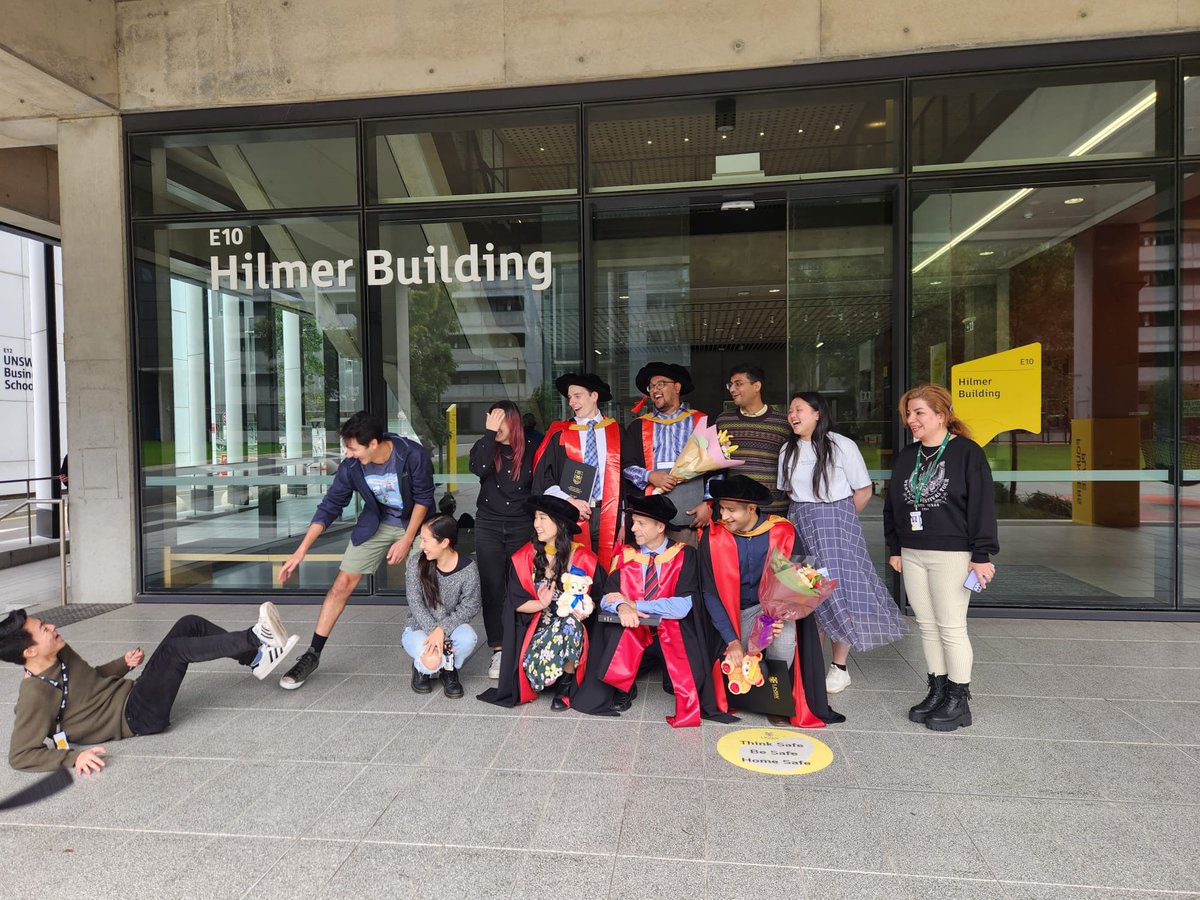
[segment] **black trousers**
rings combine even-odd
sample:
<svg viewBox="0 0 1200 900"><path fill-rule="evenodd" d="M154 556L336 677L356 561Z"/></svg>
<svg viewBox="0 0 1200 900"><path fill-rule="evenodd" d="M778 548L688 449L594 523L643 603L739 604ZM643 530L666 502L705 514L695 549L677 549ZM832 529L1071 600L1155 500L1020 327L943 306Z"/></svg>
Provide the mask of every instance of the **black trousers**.
<svg viewBox="0 0 1200 900"><path fill-rule="evenodd" d="M524 517L515 520L478 516L475 522L475 548L481 588L483 616L487 643L492 648L501 647L503 640L503 623L502 614L507 592L507 581L510 559L520 548L533 539L532 521Z"/></svg>
<svg viewBox="0 0 1200 900"><path fill-rule="evenodd" d="M177 621L150 657L141 676L135 682L126 703L125 718L131 730L138 735L157 734L169 726L171 711L189 664L223 658L231 658L246 666L253 662L260 645L252 630L229 632L199 616L187 615Z"/></svg>

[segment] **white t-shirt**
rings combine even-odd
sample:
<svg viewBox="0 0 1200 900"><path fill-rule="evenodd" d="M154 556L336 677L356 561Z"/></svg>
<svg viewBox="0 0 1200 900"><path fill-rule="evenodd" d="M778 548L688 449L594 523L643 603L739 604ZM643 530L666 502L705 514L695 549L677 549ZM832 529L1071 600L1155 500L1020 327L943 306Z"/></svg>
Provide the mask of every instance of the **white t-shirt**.
<svg viewBox="0 0 1200 900"><path fill-rule="evenodd" d="M784 451L780 451L777 489L787 492L793 502L835 502L852 496L854 490L872 485L864 460L854 441L840 434L831 432L826 436L833 446L833 450L828 469L828 489L823 481L821 485L821 497L814 496L812 482L813 471L816 461L816 454L810 441L798 440L798 458L793 460L794 464L790 479L784 469Z"/></svg>

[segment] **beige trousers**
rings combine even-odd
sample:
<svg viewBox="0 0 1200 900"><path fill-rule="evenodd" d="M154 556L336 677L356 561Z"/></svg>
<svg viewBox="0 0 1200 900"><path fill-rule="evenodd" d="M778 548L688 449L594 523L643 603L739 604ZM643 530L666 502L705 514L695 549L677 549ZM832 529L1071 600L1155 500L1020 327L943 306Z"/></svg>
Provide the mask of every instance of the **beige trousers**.
<svg viewBox="0 0 1200 900"><path fill-rule="evenodd" d="M967 634L967 611L972 592L962 585L968 574L971 554L967 552L920 550L902 548L902 575L909 603L913 610L922 640L927 671L936 675L946 674L951 681L962 684L970 683L974 653Z"/></svg>

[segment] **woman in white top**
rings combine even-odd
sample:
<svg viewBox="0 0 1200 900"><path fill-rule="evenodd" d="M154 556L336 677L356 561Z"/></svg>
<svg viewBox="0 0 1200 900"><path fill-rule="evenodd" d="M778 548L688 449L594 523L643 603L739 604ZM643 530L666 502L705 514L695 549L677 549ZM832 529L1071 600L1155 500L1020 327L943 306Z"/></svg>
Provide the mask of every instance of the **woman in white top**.
<svg viewBox="0 0 1200 900"><path fill-rule="evenodd" d="M796 527L803 549L839 583L833 594L813 611L819 626L833 641L833 661L827 676L827 692L836 694L852 683L847 668L850 649L864 651L895 641L905 634L907 627L894 601L872 565L858 517L872 495L871 480L860 451L852 440L834 432L829 406L818 392L797 392L791 399L787 416L793 432L780 456L778 488L790 496L789 518Z"/></svg>

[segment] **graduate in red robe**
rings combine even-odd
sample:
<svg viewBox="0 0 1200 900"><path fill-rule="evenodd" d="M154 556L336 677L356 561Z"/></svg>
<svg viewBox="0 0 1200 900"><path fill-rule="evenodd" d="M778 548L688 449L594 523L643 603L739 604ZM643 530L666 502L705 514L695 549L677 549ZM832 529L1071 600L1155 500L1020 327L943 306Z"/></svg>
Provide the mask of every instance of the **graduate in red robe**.
<svg viewBox="0 0 1200 900"><path fill-rule="evenodd" d="M561 576L574 568L593 579L590 594L594 602L604 591L606 575L591 551L571 539L580 532L574 508L568 501L553 496L536 496L526 502L526 508L533 516L534 540L517 551L511 559L507 595L503 612L503 637L498 685L477 696L479 700L509 707L532 701L538 694L535 684L545 675L546 661L529 652L551 629L563 636L554 649L564 657L553 660L551 664L565 663L555 685L551 709L561 711L570 706L570 695L587 673L589 638L582 621L557 621L556 602L561 592Z"/></svg>
<svg viewBox="0 0 1200 900"><path fill-rule="evenodd" d="M636 678L656 657L661 659L666 673L664 684L675 696L675 714L666 718L673 727L698 727L702 717L729 723L737 719L718 707L712 681L715 652L710 639L712 628L700 593L695 550L682 542L668 540L665 530L678 511L666 496L631 495L626 500L632 519L631 531L638 544L619 546L614 554L605 595L600 599L603 612L620 617L618 622L597 621L593 627L591 653L587 674L572 697L572 709L594 715L614 715L628 710L636 696ZM658 622L654 625L645 624L651 617Z"/></svg>
<svg viewBox="0 0 1200 900"><path fill-rule="evenodd" d="M627 486L627 494L650 494L655 491L669 496L681 483L669 471L704 413L690 409L681 398L695 389L689 371L681 365L663 362L650 362L636 373L635 382L638 389L651 403L652 409L632 421L625 429L622 450L623 473ZM711 517L711 509L706 502L687 503L691 509L681 509L676 497L670 497L679 511L691 514L690 530L705 528ZM668 538L683 539L676 529L669 529ZM686 542L695 548L696 534L688 534ZM634 408L634 413L638 412L647 400L643 399Z"/></svg>
<svg viewBox="0 0 1200 900"><path fill-rule="evenodd" d="M585 525L586 542L597 555L602 567L607 570L617 538L621 488L621 429L616 420L599 415L599 404L612 400L610 387L594 374L568 373L555 380L556 388L566 399L573 413L573 419L552 423L534 457L533 493L559 497L572 504ZM568 461L596 466L597 473L593 484L586 487L582 498L570 497L561 484Z"/></svg>
<svg viewBox="0 0 1200 900"><path fill-rule="evenodd" d="M788 519L759 513L759 506L771 502L768 489L740 473L709 483L715 506L713 526L706 531L700 545L700 570L706 605L724 648L720 652L736 665L740 665L750 624L759 613L758 588L769 552L774 548L790 557L797 534ZM828 706L820 635L811 616L792 623L787 621L764 653L768 658L783 658L790 664L793 686L794 712L790 720L772 721L775 725L790 724L797 727L816 728L846 720ZM714 685L718 707L724 710L736 705L736 698L727 696L719 669L719 658L714 671Z"/></svg>

